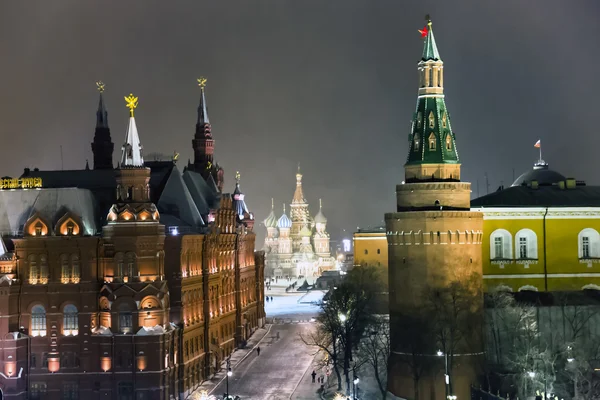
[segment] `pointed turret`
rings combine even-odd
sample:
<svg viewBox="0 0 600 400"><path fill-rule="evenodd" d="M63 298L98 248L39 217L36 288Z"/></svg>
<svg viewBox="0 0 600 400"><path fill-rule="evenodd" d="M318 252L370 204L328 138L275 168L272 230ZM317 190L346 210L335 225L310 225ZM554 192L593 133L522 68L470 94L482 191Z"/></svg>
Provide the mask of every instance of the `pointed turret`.
<svg viewBox="0 0 600 400"><path fill-rule="evenodd" d="M449 114L446 107L443 86L443 63L439 55L432 28L431 20L428 20L425 38L422 58L418 65L420 81L418 96L417 107L413 117L409 139L409 152L405 168L407 182L424 181L460 181L460 165L455 140L455 136L452 131Z"/></svg>
<svg viewBox="0 0 600 400"><path fill-rule="evenodd" d="M427 24L427 30L425 38L425 42L422 57L422 61L428 61L432 60L437 61L441 61L441 59L438 51L433 32L432 28L432 24L430 19L428 19Z"/></svg>
<svg viewBox="0 0 600 400"><path fill-rule="evenodd" d="M249 212L248 208L244 200L245 196L241 191L240 186L240 180L241 176L238 170L236 173L236 186L234 192L232 196L233 203L233 207L236 212L238 221L244 223L249 229L253 228L254 221L254 217L253 213Z"/></svg>
<svg viewBox="0 0 600 400"><path fill-rule="evenodd" d="M120 164L120 168L129 167L143 167L144 165L142 146L140 141L135 119L134 115L134 111L137 106L138 98L130 94L130 96L124 98L128 102L128 106L130 109L130 114L129 123L126 135L125 141L122 147L122 152Z"/></svg>
<svg viewBox="0 0 600 400"><path fill-rule="evenodd" d="M219 183L218 167L214 164L214 143L207 111L207 104L205 94L205 90L207 79L202 77L197 80L201 91L200 95L200 99L197 111L197 120L194 138L192 142L194 151L194 162L191 168L202 175L206 179L212 175L214 180ZM222 185L219 189L222 190Z"/></svg>
<svg viewBox="0 0 600 400"><path fill-rule="evenodd" d="M4 242L1 236L0 237L0 257L4 257L6 256L8 252Z"/></svg>
<svg viewBox="0 0 600 400"><path fill-rule="evenodd" d="M114 144L112 143L108 121L108 115L103 98L103 94L105 86L103 82L100 81L96 83L99 94L99 102L97 112L96 111L97 117L94 139L91 146L94 158L94 169L113 169L112 162L114 148Z"/></svg>
<svg viewBox="0 0 600 400"><path fill-rule="evenodd" d="M302 175L300 172L300 166L298 163L298 171L296 175L296 187L293 198L292 203L295 204L305 204L306 202L305 198L304 197L302 185Z"/></svg>

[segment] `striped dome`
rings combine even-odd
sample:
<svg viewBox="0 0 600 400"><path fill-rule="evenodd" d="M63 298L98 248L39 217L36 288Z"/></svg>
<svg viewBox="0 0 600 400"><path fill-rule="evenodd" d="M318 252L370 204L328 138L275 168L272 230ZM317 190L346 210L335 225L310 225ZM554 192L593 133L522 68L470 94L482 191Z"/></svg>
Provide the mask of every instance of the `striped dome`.
<svg viewBox="0 0 600 400"><path fill-rule="evenodd" d="M292 224L292 222L288 216L284 213L283 214L279 219L277 223L278 228L291 228Z"/></svg>
<svg viewBox="0 0 600 400"><path fill-rule="evenodd" d="M272 209L270 213L264 221L265 226L268 228L276 228L278 223L276 215L275 215L273 210Z"/></svg>

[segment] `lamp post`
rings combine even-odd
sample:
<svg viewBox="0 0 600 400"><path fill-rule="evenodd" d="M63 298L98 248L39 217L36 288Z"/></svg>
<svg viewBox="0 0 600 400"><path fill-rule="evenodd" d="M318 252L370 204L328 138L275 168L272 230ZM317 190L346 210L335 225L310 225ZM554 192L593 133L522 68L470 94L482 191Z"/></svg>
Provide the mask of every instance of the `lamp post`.
<svg viewBox="0 0 600 400"><path fill-rule="evenodd" d="M353 400L357 400L357 393L356 393L358 382L359 384L359 380L358 375L357 377L354 371L353 373L354 377L353 384Z"/></svg>
<svg viewBox="0 0 600 400"><path fill-rule="evenodd" d="M230 376L232 376L232 371L230 365L230 358L228 358L227 361L227 365L226 384L226 394L225 399L228 400L229 400L229 385L228 381Z"/></svg>
<svg viewBox="0 0 600 400"><path fill-rule="evenodd" d="M445 385L446 399L452 400L454 399L450 399L450 377L448 367L448 358L447 353L445 353L440 350L438 350L437 355L440 356L444 356L445 374Z"/></svg>

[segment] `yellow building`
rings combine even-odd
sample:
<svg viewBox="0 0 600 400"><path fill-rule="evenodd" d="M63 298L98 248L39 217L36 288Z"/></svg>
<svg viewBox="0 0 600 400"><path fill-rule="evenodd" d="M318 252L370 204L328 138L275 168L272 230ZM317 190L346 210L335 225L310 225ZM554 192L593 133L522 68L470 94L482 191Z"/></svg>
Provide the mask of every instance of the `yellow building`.
<svg viewBox="0 0 600 400"><path fill-rule="evenodd" d="M510 187L471 201L472 209L484 213L484 231L482 253L485 291L500 287L514 291L526 290L541 291L569 291L587 289L600 289L600 200L600 187L587 186L582 182L577 182L549 169L547 164L540 160L532 170L522 175Z"/></svg>
<svg viewBox="0 0 600 400"><path fill-rule="evenodd" d="M387 243L385 227L380 227L373 229L360 229L353 234L354 265L364 265L383 266L387 271L388 261L388 245Z"/></svg>

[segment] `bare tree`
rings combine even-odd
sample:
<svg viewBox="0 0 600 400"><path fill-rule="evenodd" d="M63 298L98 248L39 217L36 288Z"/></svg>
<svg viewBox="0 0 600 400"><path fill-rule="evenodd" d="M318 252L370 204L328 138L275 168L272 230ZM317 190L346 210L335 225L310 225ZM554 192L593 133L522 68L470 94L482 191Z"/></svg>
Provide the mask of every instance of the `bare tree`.
<svg viewBox="0 0 600 400"><path fill-rule="evenodd" d="M389 325L388 321L379 315L373 322L365 336L361 341L358 354L363 363L369 366L373 372L383 399L385 400L387 396L387 377L388 361L390 354L390 342Z"/></svg>

